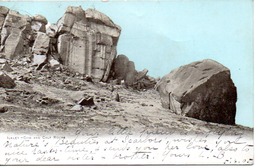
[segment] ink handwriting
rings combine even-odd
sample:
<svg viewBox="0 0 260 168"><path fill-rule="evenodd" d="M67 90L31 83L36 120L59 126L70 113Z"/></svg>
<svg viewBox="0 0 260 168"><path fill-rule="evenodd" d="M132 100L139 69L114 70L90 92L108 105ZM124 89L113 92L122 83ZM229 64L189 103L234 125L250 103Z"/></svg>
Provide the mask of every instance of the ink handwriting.
<svg viewBox="0 0 260 168"><path fill-rule="evenodd" d="M111 128L106 135L96 131L77 130L70 136L61 134L59 135L1 135L0 165L47 164L98 164L107 160L112 164L121 163L138 163L181 164L189 163L194 164L212 163L225 164L253 164L253 138L242 132L237 132L230 135L226 135L226 130L203 133L192 133L183 131L179 132L175 131L152 130L142 130L138 133L132 131L127 128Z"/></svg>

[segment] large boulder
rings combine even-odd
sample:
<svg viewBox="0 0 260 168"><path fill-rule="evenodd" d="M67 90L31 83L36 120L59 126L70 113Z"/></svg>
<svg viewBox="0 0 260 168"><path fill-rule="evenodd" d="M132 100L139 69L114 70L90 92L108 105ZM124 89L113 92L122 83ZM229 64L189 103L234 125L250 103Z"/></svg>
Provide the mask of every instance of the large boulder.
<svg viewBox="0 0 260 168"><path fill-rule="evenodd" d="M58 53L63 64L68 66L72 69L80 73L85 74L89 76L96 82L103 81L107 81L113 61L116 55L116 50L117 42L121 32L121 28L113 23L106 15L93 9L89 9L85 11L80 7L73 7L69 6L63 16L57 23L58 28L57 33L58 33L57 48Z"/></svg>
<svg viewBox="0 0 260 168"><path fill-rule="evenodd" d="M177 114L194 118L210 122L226 124L230 124L231 125L235 124L237 93L236 88L230 76L230 70L224 66L217 62L212 60L207 59L202 61L194 62L190 64L183 66L174 70L164 77L157 83L156 88L159 92L161 97L161 101L164 108L172 109Z"/></svg>

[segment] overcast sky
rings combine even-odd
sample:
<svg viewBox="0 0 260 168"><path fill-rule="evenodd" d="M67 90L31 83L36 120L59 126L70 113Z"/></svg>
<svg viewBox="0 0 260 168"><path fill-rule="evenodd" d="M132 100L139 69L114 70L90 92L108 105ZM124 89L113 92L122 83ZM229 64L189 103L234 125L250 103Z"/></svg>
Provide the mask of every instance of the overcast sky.
<svg viewBox="0 0 260 168"><path fill-rule="evenodd" d="M253 5L252 0L179 0L135 1L111 1L105 2L100 1L54 2L0 2L0 4L6 6L23 14L33 15L38 14L44 15L50 23L55 23L62 16L69 5L77 6L81 5L83 9L94 8L106 14L117 24L123 29L118 44L118 54L125 54L130 60L134 61L138 70L146 68L149 70L149 75L156 77L161 77L165 75L175 68L196 61L209 58L217 61L229 68L231 71L231 76L237 88L238 92L237 112L236 123L239 124L253 127Z"/></svg>

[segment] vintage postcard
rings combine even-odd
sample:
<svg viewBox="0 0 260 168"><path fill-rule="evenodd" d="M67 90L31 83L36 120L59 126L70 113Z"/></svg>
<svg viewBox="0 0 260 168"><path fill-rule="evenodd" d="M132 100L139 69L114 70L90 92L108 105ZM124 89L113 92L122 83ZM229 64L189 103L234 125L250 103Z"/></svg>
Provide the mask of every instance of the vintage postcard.
<svg viewBox="0 0 260 168"><path fill-rule="evenodd" d="M253 81L253 0L172 0L134 1L90 0L88 1L0 1L0 165L204 165L254 165Z"/></svg>

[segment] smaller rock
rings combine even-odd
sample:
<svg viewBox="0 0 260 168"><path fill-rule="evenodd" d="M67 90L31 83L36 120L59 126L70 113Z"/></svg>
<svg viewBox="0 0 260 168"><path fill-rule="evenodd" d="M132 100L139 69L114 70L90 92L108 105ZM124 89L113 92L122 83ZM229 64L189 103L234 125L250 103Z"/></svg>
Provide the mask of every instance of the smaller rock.
<svg viewBox="0 0 260 168"><path fill-rule="evenodd" d="M63 84L69 84L73 82L69 79L65 79L63 82Z"/></svg>
<svg viewBox="0 0 260 168"><path fill-rule="evenodd" d="M2 105L0 105L0 113L4 113L8 111L8 108L6 106Z"/></svg>
<svg viewBox="0 0 260 168"><path fill-rule="evenodd" d="M149 106L145 103L141 103L141 106Z"/></svg>
<svg viewBox="0 0 260 168"><path fill-rule="evenodd" d="M82 111L83 109L83 107L82 106L77 104L78 105L73 106L70 110L71 111Z"/></svg>
<svg viewBox="0 0 260 168"><path fill-rule="evenodd" d="M10 65L11 64L6 63L2 65L1 68L3 70L7 72L12 72L13 70Z"/></svg>
<svg viewBox="0 0 260 168"><path fill-rule="evenodd" d="M24 57L20 59L23 65L29 63L31 63L31 61L29 57Z"/></svg>
<svg viewBox="0 0 260 168"><path fill-rule="evenodd" d="M117 93L115 97L115 101L120 102L120 97L118 93Z"/></svg>
<svg viewBox="0 0 260 168"><path fill-rule="evenodd" d="M13 79L3 72L0 72L0 87L7 88L14 88L16 85Z"/></svg>
<svg viewBox="0 0 260 168"><path fill-rule="evenodd" d="M91 106L95 105L94 102L94 101L93 97L84 97L86 98L82 98L77 104L84 106Z"/></svg>
<svg viewBox="0 0 260 168"><path fill-rule="evenodd" d="M111 85L120 85L120 82L122 82L118 79L113 79L115 80L111 80L109 81Z"/></svg>
<svg viewBox="0 0 260 168"><path fill-rule="evenodd" d="M97 106L93 106L92 109L94 110L98 110L98 107Z"/></svg>
<svg viewBox="0 0 260 168"><path fill-rule="evenodd" d="M59 63L60 62L51 57L49 60L50 65L51 69L58 71L61 69L61 64Z"/></svg>
<svg viewBox="0 0 260 168"><path fill-rule="evenodd" d="M115 90L114 85L111 85L111 92L113 92Z"/></svg>
<svg viewBox="0 0 260 168"><path fill-rule="evenodd" d="M143 78L147 75L148 71L149 70L145 69L137 73L136 78L137 81L142 79Z"/></svg>
<svg viewBox="0 0 260 168"><path fill-rule="evenodd" d="M92 78L90 76L86 75L87 76L83 79L86 80L88 82L93 82Z"/></svg>
<svg viewBox="0 0 260 168"><path fill-rule="evenodd" d="M73 107L74 105L74 103L69 102L65 104L66 106Z"/></svg>
<svg viewBox="0 0 260 168"><path fill-rule="evenodd" d="M30 83L31 77L30 77L27 75L20 75L22 76L18 76L16 79L20 81L24 81L26 83Z"/></svg>

